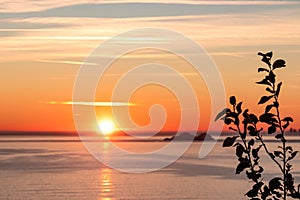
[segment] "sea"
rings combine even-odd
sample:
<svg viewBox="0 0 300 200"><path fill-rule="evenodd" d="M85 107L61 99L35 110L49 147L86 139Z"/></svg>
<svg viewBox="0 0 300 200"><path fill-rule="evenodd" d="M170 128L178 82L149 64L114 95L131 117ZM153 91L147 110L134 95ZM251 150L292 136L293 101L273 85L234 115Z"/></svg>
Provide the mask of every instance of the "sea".
<svg viewBox="0 0 300 200"><path fill-rule="evenodd" d="M217 141L211 152L203 158L199 158L199 150L203 142L199 141L192 143L184 153L176 160L163 168L150 172L131 173L125 170L121 171L105 165L91 154L86 147L85 143L75 136L54 137L50 136L0 136L0 200L141 200L145 199L158 200L225 199L229 200L246 199L245 193L252 187L252 182L246 179L245 174L235 174L235 168L237 164L234 148L223 148L221 140ZM132 141L121 138L113 142L120 147L137 153L147 153L155 151L167 145L170 141L163 141L160 137L150 141L136 140ZM265 170L264 180L280 175L276 166L265 154L261 154L261 163ZM293 171L296 176L296 182L300 183L300 156L293 159ZM298 140L293 140L289 144L296 150L300 150L300 144ZM280 143L272 142L267 143L272 148L276 148ZM93 141L103 145L108 141Z"/></svg>

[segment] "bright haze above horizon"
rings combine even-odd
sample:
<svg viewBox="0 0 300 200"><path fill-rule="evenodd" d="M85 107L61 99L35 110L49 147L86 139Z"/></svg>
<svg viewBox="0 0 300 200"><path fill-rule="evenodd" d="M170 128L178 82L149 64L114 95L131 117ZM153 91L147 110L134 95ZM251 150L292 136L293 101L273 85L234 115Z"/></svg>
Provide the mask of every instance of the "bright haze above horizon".
<svg viewBox="0 0 300 200"><path fill-rule="evenodd" d="M39 2L31 0L22 0L12 3L8 0L2 0L0 10L0 33L1 41L0 72L1 76L0 83L1 98L0 131L75 131L72 110L72 93L76 75L83 61L101 42L125 31L146 27L170 29L185 35L204 47L219 68L228 97L233 95L254 113L260 113L264 110L263 106L256 106L261 95L265 92L263 87L254 84L263 77L257 73L257 68L262 65L256 52L274 51L274 58L284 58L287 62L287 68L277 74L279 79L284 81L280 98L282 116L292 116L295 121L291 127L300 129L300 105L298 100L300 92L300 70L299 66L300 42L300 1L293 0L237 1L184 0L168 1L107 1L71 1L61 0L58 5L55 1L46 0ZM133 93L129 102L111 102L110 96L114 85L124 70L137 65L157 61L175 68L189 81L195 90L201 112L199 130L206 130L210 116L210 97L204 80L197 74L186 60L169 52L149 49L130 52L116 60L100 82L95 95L96 102L78 102L85 106L95 106L98 124L96 124L106 135L120 128L127 129L126 125L119 127L113 120L112 107L128 107L133 120L138 126L145 126L151 122L148 111L154 103L163 105L168 116L163 127L162 131L173 131L178 128L180 120L179 102L173 93L158 85L150 85L140 88ZM105 88L100 84L105 83ZM184 129L189 130L188 126Z"/></svg>

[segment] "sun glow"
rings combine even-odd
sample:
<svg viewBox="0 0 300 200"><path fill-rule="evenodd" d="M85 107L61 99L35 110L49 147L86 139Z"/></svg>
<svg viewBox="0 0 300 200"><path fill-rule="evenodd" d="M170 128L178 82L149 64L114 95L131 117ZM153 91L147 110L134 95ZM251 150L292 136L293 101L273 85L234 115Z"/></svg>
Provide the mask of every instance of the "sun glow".
<svg viewBox="0 0 300 200"><path fill-rule="evenodd" d="M107 120L102 120L98 122L99 127L102 134L107 135L109 135L115 131L116 129L115 123L111 120L105 119Z"/></svg>

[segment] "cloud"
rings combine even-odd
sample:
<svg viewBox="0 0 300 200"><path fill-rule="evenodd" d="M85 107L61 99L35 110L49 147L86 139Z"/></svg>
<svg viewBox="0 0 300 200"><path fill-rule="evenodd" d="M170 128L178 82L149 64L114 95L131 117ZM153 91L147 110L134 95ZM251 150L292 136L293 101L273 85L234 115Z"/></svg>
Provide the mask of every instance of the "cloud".
<svg viewBox="0 0 300 200"><path fill-rule="evenodd" d="M10 37L20 35L20 31L33 31L45 29L56 28L66 27L70 26L65 24L45 23L32 22L20 21L6 20L4 21L0 21L0 37Z"/></svg>
<svg viewBox="0 0 300 200"><path fill-rule="evenodd" d="M214 1L220 4L189 4L179 3L175 4L169 3L117 3L95 4L80 4L67 6L48 9L43 11L10 13L1 13L1 18L23 18L46 17L70 17L93 18L129 18L152 17L182 16L203 15L238 13L247 13L263 11L278 8L282 9L286 7L291 8L300 5L298 1L285 1L287 4L275 4L274 1L264 1L264 4L258 3L254 4L249 1L238 1L240 4L228 4L228 1Z"/></svg>
<svg viewBox="0 0 300 200"><path fill-rule="evenodd" d="M74 102L70 101L62 102L51 101L47 103L50 104L55 104L70 105L74 105L91 106L108 107L117 107L132 106L136 106L138 105L134 103L124 102Z"/></svg>
<svg viewBox="0 0 300 200"><path fill-rule="evenodd" d="M60 60L45 60L41 59L39 60L35 60L38 62L53 63L67 64L76 65L83 65L81 64L95 66L99 65L95 63L80 62L76 61Z"/></svg>

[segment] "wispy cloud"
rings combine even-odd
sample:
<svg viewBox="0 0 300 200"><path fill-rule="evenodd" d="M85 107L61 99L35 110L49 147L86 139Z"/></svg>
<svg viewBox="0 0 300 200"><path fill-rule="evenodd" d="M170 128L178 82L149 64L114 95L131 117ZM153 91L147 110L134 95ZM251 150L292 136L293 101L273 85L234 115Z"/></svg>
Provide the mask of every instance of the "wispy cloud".
<svg viewBox="0 0 300 200"><path fill-rule="evenodd" d="M179 4L182 3L186 4L203 5L287 5L296 4L300 2L296 0L277 0L279 1L273 0L235 0L199 0L201 1L193 0L174 0L170 3L170 1L164 0L152 0L151 3L162 3ZM53 8L57 7L57 2L49 0L38 1L34 0L20 0L12 2L11 0L2 0L0 10L2 12L14 12L35 11L39 11ZM83 0L72 1L68 0L60 0L59 5L64 7L79 4L89 3L96 4L109 4L132 3L143 3L146 1L140 0L95 0L91 1Z"/></svg>
<svg viewBox="0 0 300 200"><path fill-rule="evenodd" d="M116 107L133 106L137 106L137 104L128 102L75 102L69 101L63 102L51 101L47 103L50 104L55 104L70 105L74 105L91 106L108 107Z"/></svg>
<svg viewBox="0 0 300 200"><path fill-rule="evenodd" d="M300 5L298 1L226 1L202 1L196 4L178 3L113 3L91 4L78 4L59 7L38 11L28 12L9 12L1 13L1 18L27 18L60 17L67 17L96 18L132 18L151 17L174 16L208 15L232 13L247 13L271 10L275 8L292 7L296 5Z"/></svg>
<svg viewBox="0 0 300 200"><path fill-rule="evenodd" d="M81 62L75 61L59 60L44 60L40 59L42 60L35 60L38 62L53 63L67 64L78 65L83 65L81 64L94 66L98 65L95 63Z"/></svg>

